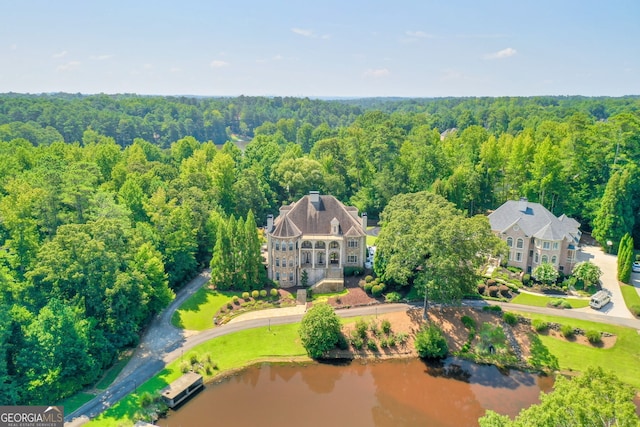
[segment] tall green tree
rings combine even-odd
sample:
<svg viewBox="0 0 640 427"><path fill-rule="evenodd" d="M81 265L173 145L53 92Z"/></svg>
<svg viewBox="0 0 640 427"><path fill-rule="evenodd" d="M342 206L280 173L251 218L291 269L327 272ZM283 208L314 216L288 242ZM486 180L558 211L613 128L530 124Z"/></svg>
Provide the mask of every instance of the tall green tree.
<svg viewBox="0 0 640 427"><path fill-rule="evenodd" d="M313 358L320 358L337 345L342 336L340 320L334 310L330 305L323 303L319 303L310 308L304 316L301 322L299 332L302 344L305 348L309 356Z"/></svg>

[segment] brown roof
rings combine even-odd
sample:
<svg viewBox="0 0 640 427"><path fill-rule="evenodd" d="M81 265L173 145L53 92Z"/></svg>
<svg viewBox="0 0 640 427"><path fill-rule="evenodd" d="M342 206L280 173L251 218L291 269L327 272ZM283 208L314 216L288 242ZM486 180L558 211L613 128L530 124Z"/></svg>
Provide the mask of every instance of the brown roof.
<svg viewBox="0 0 640 427"><path fill-rule="evenodd" d="M354 236L362 236L366 234L362 227L361 222L352 214L356 208L345 206L332 195L319 195L319 203L312 203L307 195L285 209L281 209L280 214L275 220L272 235L276 237L293 237L301 234L310 235L331 235L331 221L335 218L339 223L339 233Z"/></svg>

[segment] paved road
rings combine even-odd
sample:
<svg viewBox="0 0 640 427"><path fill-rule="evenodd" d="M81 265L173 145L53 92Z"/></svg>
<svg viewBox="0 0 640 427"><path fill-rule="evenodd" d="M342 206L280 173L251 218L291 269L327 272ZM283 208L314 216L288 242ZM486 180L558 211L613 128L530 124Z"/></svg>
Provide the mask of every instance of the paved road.
<svg viewBox="0 0 640 427"><path fill-rule="evenodd" d="M260 314L254 314L245 320L240 320L189 336L184 331L178 330L171 325L170 320L175 309L201 286L208 281L209 272L205 271L184 288L164 313L151 324L138 349L127 366L109 388L74 412L65 417L65 422L84 415L93 418L136 389L140 385L155 375L169 363L179 358L186 351L211 339L246 329L264 326L285 324L297 322L302 319L303 313L277 315L283 313L266 310ZM553 315L630 327L640 330L640 320L618 317L597 312L583 312L576 310L561 310L544 307L534 307L505 303L495 303L508 310ZM403 311L421 306L419 304L383 304L379 305L336 310L337 314L343 318ZM487 305L485 301L470 301L464 305L475 306Z"/></svg>

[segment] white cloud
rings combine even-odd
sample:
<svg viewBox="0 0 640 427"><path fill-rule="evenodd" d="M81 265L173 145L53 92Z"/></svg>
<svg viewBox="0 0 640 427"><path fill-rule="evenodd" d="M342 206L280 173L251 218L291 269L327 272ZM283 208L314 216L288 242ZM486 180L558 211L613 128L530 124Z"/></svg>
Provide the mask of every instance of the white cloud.
<svg viewBox="0 0 640 427"><path fill-rule="evenodd" d="M65 57L68 53L65 49L64 51L59 52L52 55L53 58L61 58Z"/></svg>
<svg viewBox="0 0 640 427"><path fill-rule="evenodd" d="M67 63L62 65L61 65L56 68L57 71L61 71L61 72L74 70L75 69L80 65L80 61L71 61Z"/></svg>
<svg viewBox="0 0 640 427"><path fill-rule="evenodd" d="M510 47L493 53L487 54L483 57L486 59L502 59L510 57L516 55L517 53L516 49L510 48Z"/></svg>
<svg viewBox="0 0 640 427"><path fill-rule="evenodd" d="M278 54L274 56L273 59L274 60L281 60L285 58L280 54Z"/></svg>
<svg viewBox="0 0 640 427"><path fill-rule="evenodd" d="M365 77L380 78L388 76L392 73L386 68L382 68L378 69L369 69L364 72Z"/></svg>
<svg viewBox="0 0 640 427"><path fill-rule="evenodd" d="M210 64L211 68L222 68L230 65L228 62L220 60L212 60Z"/></svg>
<svg viewBox="0 0 640 427"><path fill-rule="evenodd" d="M306 37L314 37L314 34L312 30L297 28L292 28L291 31L296 34Z"/></svg>
<svg viewBox="0 0 640 427"><path fill-rule="evenodd" d="M91 61L92 60L101 61L109 59L113 57L113 55L108 54L105 54L101 55L94 55L90 56Z"/></svg>

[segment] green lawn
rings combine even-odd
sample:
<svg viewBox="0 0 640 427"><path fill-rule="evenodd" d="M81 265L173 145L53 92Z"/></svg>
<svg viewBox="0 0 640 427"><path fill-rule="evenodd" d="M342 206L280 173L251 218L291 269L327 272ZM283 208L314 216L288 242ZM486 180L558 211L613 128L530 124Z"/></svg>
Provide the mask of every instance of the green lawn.
<svg viewBox="0 0 640 427"><path fill-rule="evenodd" d="M636 306L640 307L640 296L636 290L634 286L622 284L620 286L625 303L628 308L631 308L632 306Z"/></svg>
<svg viewBox="0 0 640 427"><path fill-rule="evenodd" d="M540 339L552 355L558 358L559 369L564 370L584 371L591 366L599 366L614 373L622 380L632 385L640 391L640 335L635 329L573 319L569 319L555 316L549 316L526 313L519 313L526 317L541 319L545 321L568 325L586 330L594 330L615 334L617 338L615 345L609 349L604 349L566 341L545 335L539 335Z"/></svg>
<svg viewBox="0 0 640 427"><path fill-rule="evenodd" d="M377 236L375 236L367 234L366 238L366 242L367 246L375 246L376 244ZM374 228L373 226L369 226L368 228L367 226L367 230L370 230Z"/></svg>
<svg viewBox="0 0 640 427"><path fill-rule="evenodd" d="M196 347L183 356L187 360L192 353L203 354L209 353L217 364L219 370L215 374L240 368L262 360L300 360L309 361L298 335L299 323L294 324L255 328L213 339ZM178 359L170 364L158 374L137 388L137 392L129 395L87 425L115 427L133 424L132 418L137 408L137 400L142 393L158 391L180 376L179 365L182 360ZM205 377L205 381L213 377Z"/></svg>
<svg viewBox="0 0 640 427"><path fill-rule="evenodd" d="M79 392L68 398L56 403L55 406L63 406L64 408L65 415L73 412L82 406L82 405L91 400L95 397L95 395L83 392Z"/></svg>
<svg viewBox="0 0 640 427"><path fill-rule="evenodd" d="M542 307L546 307L549 302L558 298L543 296L534 295L526 293L521 293L510 301L511 303L532 306ZM572 308L583 308L589 306L589 300L587 299L564 298L564 300L568 301Z"/></svg>
<svg viewBox="0 0 640 427"><path fill-rule="evenodd" d="M213 327L213 317L216 312L230 301L234 295L241 296L241 292L219 291L211 290L205 287L202 287L181 305L181 307L172 315L172 324L179 328L199 331L209 329Z"/></svg>
<svg viewBox="0 0 640 427"><path fill-rule="evenodd" d="M348 289L343 289L342 291L338 292L319 294L312 294L312 301L317 303L322 302L327 302L330 298L335 297L342 297L348 295L349 291Z"/></svg>

